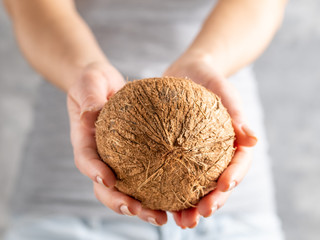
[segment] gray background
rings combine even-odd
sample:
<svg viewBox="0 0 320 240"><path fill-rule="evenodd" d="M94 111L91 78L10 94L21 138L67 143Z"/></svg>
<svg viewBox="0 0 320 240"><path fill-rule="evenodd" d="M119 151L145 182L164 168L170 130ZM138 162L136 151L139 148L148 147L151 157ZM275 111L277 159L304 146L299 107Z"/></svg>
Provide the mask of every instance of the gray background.
<svg viewBox="0 0 320 240"><path fill-rule="evenodd" d="M287 11L283 25L271 45L257 62L255 69L266 114L266 124L270 145L270 153L272 157L277 195L277 203L279 214L283 222L283 227L288 239L296 240L300 239L313 240L319 239L320 233L320 193L319 189L320 177L320 142L318 138L320 134L320 84L320 16L320 0L292 0L288 6ZM23 59L17 48L12 32L9 20L0 6L0 239L7 223L7 205L16 174L17 167L22 156L21 151L26 140L26 135L32 124L32 111L33 97L37 86L41 80L39 76L35 74Z"/></svg>

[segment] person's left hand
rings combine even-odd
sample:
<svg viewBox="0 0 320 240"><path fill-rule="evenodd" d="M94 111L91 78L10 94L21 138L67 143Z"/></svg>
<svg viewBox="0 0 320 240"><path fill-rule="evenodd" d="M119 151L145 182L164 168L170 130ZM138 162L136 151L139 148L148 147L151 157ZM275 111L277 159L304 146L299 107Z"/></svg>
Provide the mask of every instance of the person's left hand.
<svg viewBox="0 0 320 240"><path fill-rule="evenodd" d="M227 109L232 119L233 127L235 131L236 139L235 143L236 149L235 155L226 169L219 178L216 189L209 193L200 200L196 207L191 208L177 212L172 212L177 225L183 228L192 228L197 226L200 216L207 217L211 216L215 211L224 205L230 194L232 189L239 184L247 172L251 164L252 156L252 147L257 143L257 138L247 125L242 109L241 100L236 90L229 81L222 76L215 67L210 56L185 53L185 54L172 64L163 75L165 76L186 77L203 86L217 95L221 98L222 102Z"/></svg>

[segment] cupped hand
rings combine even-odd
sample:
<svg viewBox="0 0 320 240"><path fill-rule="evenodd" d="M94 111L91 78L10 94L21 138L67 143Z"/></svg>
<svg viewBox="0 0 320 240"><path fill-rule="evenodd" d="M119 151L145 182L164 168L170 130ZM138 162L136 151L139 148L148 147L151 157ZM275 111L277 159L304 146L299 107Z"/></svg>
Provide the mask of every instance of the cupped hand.
<svg viewBox="0 0 320 240"><path fill-rule="evenodd" d="M173 213L176 224L182 228L194 228L198 223L200 216L209 217L227 201L232 189L239 184L246 174L251 164L252 158L252 147L257 143L257 139L254 133L247 125L243 112L240 98L238 93L231 83L225 79L225 77L214 68L214 64L210 55L202 55L186 53L171 65L163 75L165 76L186 77L191 79L195 82L205 87L220 97L223 104L227 109L232 119L233 127L235 131L236 139L235 143L236 149L235 155L228 166L218 180L216 189L212 191L202 198L196 207Z"/></svg>
<svg viewBox="0 0 320 240"><path fill-rule="evenodd" d="M131 216L136 215L143 220L151 223L155 225L161 225L166 223L167 219L166 213L162 211L155 211L148 209L142 208L141 203L125 194L121 193L115 188L116 178L113 172L99 157L97 153L97 149L95 139L95 122L101 109L107 100L126 84L121 74L112 66L108 63L99 63L93 63L89 65L83 70L80 78L72 85L68 91L67 101L71 131L71 140L73 147L75 163L80 172L89 177L93 182L95 195L99 201L117 213Z"/></svg>

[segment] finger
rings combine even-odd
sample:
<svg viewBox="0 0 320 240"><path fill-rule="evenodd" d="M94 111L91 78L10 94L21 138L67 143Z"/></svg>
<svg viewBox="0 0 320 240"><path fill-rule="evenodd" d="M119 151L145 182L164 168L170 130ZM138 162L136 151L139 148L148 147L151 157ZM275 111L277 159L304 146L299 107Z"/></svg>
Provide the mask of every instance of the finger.
<svg viewBox="0 0 320 240"><path fill-rule="evenodd" d="M87 176L93 181L104 185L108 187L113 187L116 181L114 174L111 169L103 162L102 162L97 153L95 138L92 129L87 128L82 125L79 120L79 109L73 99L68 98L68 105L70 122L71 132L71 141L73 146L74 154L74 158L75 164L80 171L82 173Z"/></svg>
<svg viewBox="0 0 320 240"><path fill-rule="evenodd" d="M175 211L177 212L172 212L173 217L177 225L181 227L183 229L187 228L186 227L182 225L181 216L181 211Z"/></svg>
<svg viewBox="0 0 320 240"><path fill-rule="evenodd" d="M130 216L138 215L141 211L142 210L141 203L125 194L120 192L115 188L107 188L100 184L94 183L94 192L97 199L103 204L115 212L119 214Z"/></svg>
<svg viewBox="0 0 320 240"><path fill-rule="evenodd" d="M201 199L197 205L197 208L200 215L204 217L208 217L212 215L216 211L224 205L231 193L231 191L226 192L222 192L218 190L214 190Z"/></svg>
<svg viewBox="0 0 320 240"><path fill-rule="evenodd" d="M79 148L74 148L74 152L75 164L81 173L87 176L93 181L101 184L105 186L110 188L114 186L116 182L116 179L112 170L102 161L101 160L97 154L95 148L87 147L81 147Z"/></svg>
<svg viewBox="0 0 320 240"><path fill-rule="evenodd" d="M125 194L120 192L115 188L105 188L105 187L94 182L94 191L97 198L100 202L117 213L129 216L137 215L139 218L156 226L161 226L167 222L167 217L166 212L162 211L158 211L145 208L142 208L141 203L138 201Z"/></svg>
<svg viewBox="0 0 320 240"><path fill-rule="evenodd" d="M246 124L242 123L238 124L237 123L233 121L233 127L235 132L236 138L236 143L235 141L236 146L240 146L239 145L247 147L252 147L256 145L258 141L258 139L256 135L253 131L253 130L249 128Z"/></svg>
<svg viewBox="0 0 320 240"><path fill-rule="evenodd" d="M247 121L243 113L243 108L241 99L237 91L231 83L225 79L221 78L222 79L215 79L215 81L210 81L208 85L208 89L212 91L220 97L223 104L226 108L231 117L236 136L236 144L239 145L248 147L253 146L257 143L257 138L254 132L250 129L246 123Z"/></svg>
<svg viewBox="0 0 320 240"><path fill-rule="evenodd" d="M196 227L199 221L200 217L199 212L198 214L197 208L188 208L190 209L182 210L181 213L181 224L183 227L192 228Z"/></svg>
<svg viewBox="0 0 320 240"><path fill-rule="evenodd" d="M247 173L252 161L252 153L251 149L244 147L238 147L233 158L228 166L225 170L221 175L218 180L217 186L217 190L225 192L231 190L239 184Z"/></svg>
<svg viewBox="0 0 320 240"><path fill-rule="evenodd" d="M138 215L138 217L144 221L148 222L153 225L158 226L164 225L167 221L167 216L166 212L158 210L153 210L145 208L142 208L142 209Z"/></svg>

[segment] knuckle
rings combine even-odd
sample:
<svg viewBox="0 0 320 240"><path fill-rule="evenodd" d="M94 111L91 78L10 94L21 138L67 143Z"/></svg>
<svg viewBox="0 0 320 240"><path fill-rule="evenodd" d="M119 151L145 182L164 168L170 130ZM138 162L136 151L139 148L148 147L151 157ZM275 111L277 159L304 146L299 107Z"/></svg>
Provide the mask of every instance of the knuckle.
<svg viewBox="0 0 320 240"><path fill-rule="evenodd" d="M80 161L78 156L75 156L74 159L75 166L76 166L79 171L81 168L81 166Z"/></svg>
<svg viewBox="0 0 320 240"><path fill-rule="evenodd" d="M95 94L91 93L90 93L86 95L83 100L82 105L88 105L92 104L96 101L96 97L97 98Z"/></svg>
<svg viewBox="0 0 320 240"><path fill-rule="evenodd" d="M79 156L75 156L74 159L74 163L76 167L82 174L87 176L91 178L87 173L83 167L83 165L81 161Z"/></svg>
<svg viewBox="0 0 320 240"><path fill-rule="evenodd" d="M85 81L91 81L97 79L101 77L101 72L97 69L90 68L92 69L85 71L82 75L82 80Z"/></svg>
<svg viewBox="0 0 320 240"><path fill-rule="evenodd" d="M76 150L75 148L74 153L74 162L76 167L80 170L82 167L82 161L81 154L80 154L78 149Z"/></svg>
<svg viewBox="0 0 320 240"><path fill-rule="evenodd" d="M76 142L75 137L74 131L72 128L70 131L70 141L72 146L74 147Z"/></svg>
<svg viewBox="0 0 320 240"><path fill-rule="evenodd" d="M94 194L97 200L101 202L101 196L96 186L94 186Z"/></svg>

